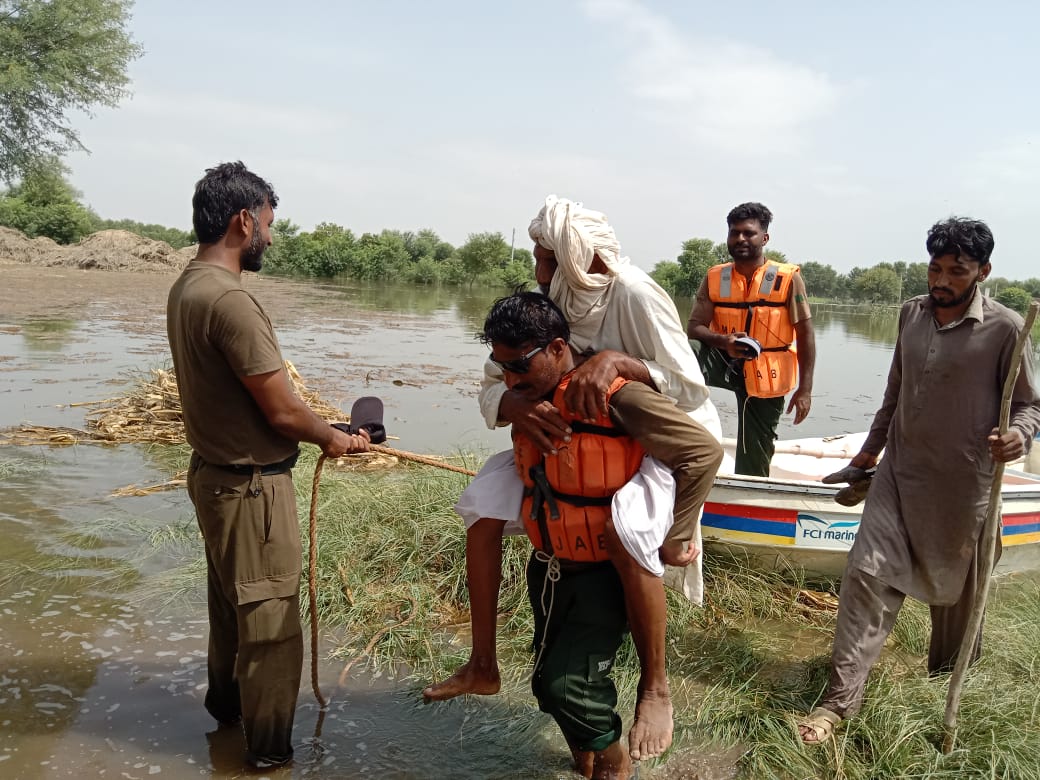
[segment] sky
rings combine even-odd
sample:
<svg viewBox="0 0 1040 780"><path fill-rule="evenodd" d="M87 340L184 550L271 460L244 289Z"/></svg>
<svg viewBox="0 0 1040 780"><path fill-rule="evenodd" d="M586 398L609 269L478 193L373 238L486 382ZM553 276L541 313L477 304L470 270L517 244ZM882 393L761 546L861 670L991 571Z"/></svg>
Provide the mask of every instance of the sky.
<svg viewBox="0 0 1040 780"><path fill-rule="evenodd" d="M274 184L281 202L277 213L307 230L326 220L361 232L432 229L457 246L474 232L496 231L528 248L527 226L550 192L606 213L627 256L644 269L675 258L689 237L725 240L727 211L742 201L763 201L774 213L770 245L795 262L822 261L843 272L885 261L925 262L924 239L930 224L954 214L987 220L996 238L993 275L1021 279L1040 276L1032 257L1040 178L1040 51L1031 38L1040 21L1040 5L1025 0L843 3L810 1L722 3L673 0L422 0L257 2L137 0L129 30L146 51L130 68L133 95L117 107L73 118L88 154L70 154L71 181L100 215L189 228L191 189L206 167L237 158Z"/></svg>

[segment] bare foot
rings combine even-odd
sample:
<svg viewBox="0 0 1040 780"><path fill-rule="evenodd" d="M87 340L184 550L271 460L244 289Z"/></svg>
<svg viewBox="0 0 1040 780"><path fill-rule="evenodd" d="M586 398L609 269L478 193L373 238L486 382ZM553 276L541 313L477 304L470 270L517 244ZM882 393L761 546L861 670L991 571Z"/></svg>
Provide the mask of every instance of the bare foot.
<svg viewBox="0 0 1040 780"><path fill-rule="evenodd" d="M629 732L629 751L632 759L639 760L660 756L671 744L673 737L673 710L668 690L660 691L643 691L638 694L634 722Z"/></svg>
<svg viewBox="0 0 1040 780"><path fill-rule="evenodd" d="M447 700L462 694L492 695L498 693L501 685L499 669L496 661L485 662L472 658L446 680L427 687L421 692L426 703Z"/></svg>

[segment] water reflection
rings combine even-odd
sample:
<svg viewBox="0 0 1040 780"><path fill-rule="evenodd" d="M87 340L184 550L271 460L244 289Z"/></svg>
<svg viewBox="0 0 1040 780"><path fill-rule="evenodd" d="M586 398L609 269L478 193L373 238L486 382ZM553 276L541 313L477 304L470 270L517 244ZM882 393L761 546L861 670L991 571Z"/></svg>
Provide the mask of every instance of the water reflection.
<svg viewBox="0 0 1040 780"><path fill-rule="evenodd" d="M856 338L877 346L894 346L898 333L898 307L874 307L867 309L860 307L848 307L837 305L816 305L813 309L813 319L814 331L818 337L836 330L847 336Z"/></svg>
<svg viewBox="0 0 1040 780"><path fill-rule="evenodd" d="M28 348L37 351L59 351L66 346L77 325L76 320L61 318L28 318L21 323L21 334Z"/></svg>

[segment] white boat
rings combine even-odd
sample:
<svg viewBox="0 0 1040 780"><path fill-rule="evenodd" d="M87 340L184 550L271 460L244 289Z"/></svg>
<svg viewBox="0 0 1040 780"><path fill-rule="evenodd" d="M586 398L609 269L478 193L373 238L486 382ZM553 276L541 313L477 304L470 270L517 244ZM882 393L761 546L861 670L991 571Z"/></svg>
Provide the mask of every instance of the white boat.
<svg viewBox="0 0 1040 780"><path fill-rule="evenodd" d="M844 570L845 559L858 530L863 503L850 508L836 503L833 497L843 485L824 485L819 478L843 467L858 450L865 434L851 434L839 437L778 442L769 478L720 473L704 507L702 533L707 551L721 549L748 560L750 565L761 570L804 570L807 574L839 577ZM1040 475L1009 467L1005 471L1002 494L1002 555L996 572L1040 570Z"/></svg>

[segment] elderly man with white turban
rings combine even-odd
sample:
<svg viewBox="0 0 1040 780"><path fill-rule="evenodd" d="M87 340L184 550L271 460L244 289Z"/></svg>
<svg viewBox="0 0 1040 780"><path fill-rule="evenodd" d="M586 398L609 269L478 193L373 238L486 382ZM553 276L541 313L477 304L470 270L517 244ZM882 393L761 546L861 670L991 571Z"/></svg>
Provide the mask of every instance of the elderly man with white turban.
<svg viewBox="0 0 1040 780"><path fill-rule="evenodd" d="M620 254L620 246L604 214L550 195L530 226L538 283L565 315L571 330L571 345L577 352L596 351L573 374L564 402L583 420L607 411L607 389L618 376L653 386L719 440L720 422L672 299L659 285ZM621 576L627 604L638 604L642 609L629 609L629 618L643 673L629 743L633 759L652 757L665 751L672 739L672 711L664 665L665 607L662 558L683 568L668 570L667 578L698 603L702 595L699 526L683 554L669 557L659 550L672 519L674 484L671 473L649 457L638 475L615 496L614 522L617 538L611 540L611 559ZM470 660L446 681L425 688L426 700L444 700L463 693L495 694L500 688L495 635L503 534L524 533L519 517L523 486L514 466L512 450L492 456L455 505L467 527L467 572L471 602L472 648ZM554 441L568 441L570 431L551 401L531 402L504 386L502 371L489 360L486 364L479 404L489 427L511 424L547 453L555 451Z"/></svg>

